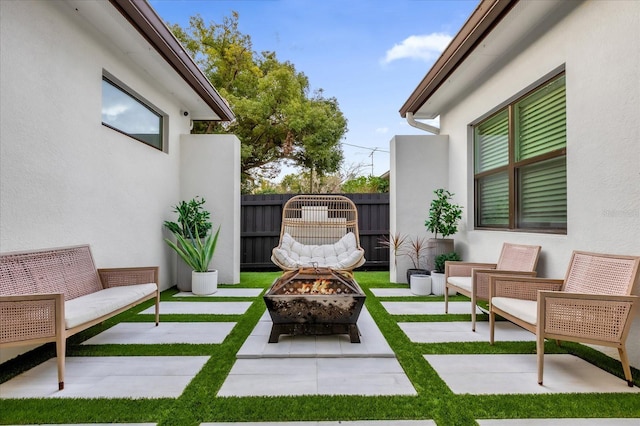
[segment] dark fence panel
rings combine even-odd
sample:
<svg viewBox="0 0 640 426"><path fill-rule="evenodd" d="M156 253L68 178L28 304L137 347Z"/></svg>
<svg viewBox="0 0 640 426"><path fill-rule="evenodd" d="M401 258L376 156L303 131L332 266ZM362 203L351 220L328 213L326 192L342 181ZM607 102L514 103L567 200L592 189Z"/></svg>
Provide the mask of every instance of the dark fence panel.
<svg viewBox="0 0 640 426"><path fill-rule="evenodd" d="M282 209L287 200L297 194L278 194L274 195L243 195L241 199L241 271L275 270L279 269L270 260L272 249L278 245L281 225ZM357 205L360 237L360 243L365 251L366 263L359 270L388 269L389 265L389 250L379 248L379 239L389 233L389 193L376 194L344 194Z"/></svg>

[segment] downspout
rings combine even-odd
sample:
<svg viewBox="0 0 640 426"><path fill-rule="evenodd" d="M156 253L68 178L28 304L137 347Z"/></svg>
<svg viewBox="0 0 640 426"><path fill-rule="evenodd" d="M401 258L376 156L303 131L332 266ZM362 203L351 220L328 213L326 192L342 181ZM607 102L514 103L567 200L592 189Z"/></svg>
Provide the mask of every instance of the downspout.
<svg viewBox="0 0 640 426"><path fill-rule="evenodd" d="M432 133L436 135L439 135L440 131L440 129L436 127L429 125L425 123L421 122L415 120L412 112L407 112L406 115L406 119L409 125L416 128Z"/></svg>

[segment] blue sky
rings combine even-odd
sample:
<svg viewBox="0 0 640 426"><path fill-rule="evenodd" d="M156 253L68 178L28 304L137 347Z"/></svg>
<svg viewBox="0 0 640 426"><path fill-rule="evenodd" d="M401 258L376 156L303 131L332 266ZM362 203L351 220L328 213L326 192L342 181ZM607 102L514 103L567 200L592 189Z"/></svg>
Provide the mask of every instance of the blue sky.
<svg viewBox="0 0 640 426"><path fill-rule="evenodd" d="M371 174L371 150L378 149L373 155L373 173L379 175L389 169L389 141L395 135L425 133L408 125L397 112L428 71L448 42L458 31L478 4L478 0L314 0L150 0L151 5L166 22L179 24L186 29L190 17L200 13L205 22L220 22L233 11L239 12L239 28L242 33L250 35L255 52L266 50L275 51L279 60L292 62L298 71L304 72L309 78L312 90L323 88L325 96L337 98L341 110L348 120L348 131L343 141L346 165L363 164L362 174Z"/></svg>

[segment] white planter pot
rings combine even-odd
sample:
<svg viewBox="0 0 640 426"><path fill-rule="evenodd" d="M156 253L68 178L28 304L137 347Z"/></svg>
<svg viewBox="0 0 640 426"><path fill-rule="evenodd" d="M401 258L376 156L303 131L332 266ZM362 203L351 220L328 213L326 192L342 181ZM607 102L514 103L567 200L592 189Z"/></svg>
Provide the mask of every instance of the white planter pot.
<svg viewBox="0 0 640 426"><path fill-rule="evenodd" d="M445 291L445 274L432 271L431 274L432 293L435 295L440 296L444 295ZM456 291L450 289L448 295L451 296L456 295Z"/></svg>
<svg viewBox="0 0 640 426"><path fill-rule="evenodd" d="M410 289L413 295L424 296L431 294L431 277L428 275L415 274L411 276Z"/></svg>
<svg viewBox="0 0 640 426"><path fill-rule="evenodd" d="M204 272L198 272L192 271L192 276L191 285L193 294L198 295L209 295L214 293L217 291L218 277L218 273L217 269L212 271Z"/></svg>

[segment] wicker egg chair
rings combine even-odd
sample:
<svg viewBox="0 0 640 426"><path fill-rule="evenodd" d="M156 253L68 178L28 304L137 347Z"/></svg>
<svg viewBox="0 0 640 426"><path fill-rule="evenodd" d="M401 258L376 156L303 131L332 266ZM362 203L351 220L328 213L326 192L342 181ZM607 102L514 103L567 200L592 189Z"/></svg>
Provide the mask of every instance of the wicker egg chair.
<svg viewBox="0 0 640 426"><path fill-rule="evenodd" d="M346 197L335 195L300 195L293 197L286 202L283 209L281 229L279 245L272 250L271 261L283 270L295 270L305 267L314 267L329 268L342 271L351 271L365 263L364 250L360 247L357 209L354 203Z"/></svg>

